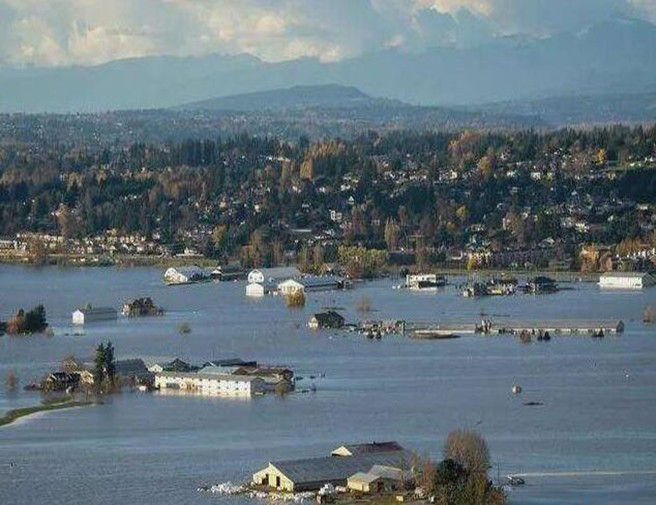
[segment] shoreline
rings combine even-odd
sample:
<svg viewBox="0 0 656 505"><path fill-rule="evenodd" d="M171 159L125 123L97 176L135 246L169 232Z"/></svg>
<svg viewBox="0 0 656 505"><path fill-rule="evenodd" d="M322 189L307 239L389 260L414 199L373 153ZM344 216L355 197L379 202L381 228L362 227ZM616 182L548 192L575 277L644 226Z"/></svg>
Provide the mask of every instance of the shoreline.
<svg viewBox="0 0 656 505"><path fill-rule="evenodd" d="M30 407L24 407L7 411L4 415L0 417L0 428L11 425L11 424L20 419L24 419L35 414L42 413L70 408L89 406L94 403L90 401L67 401L67 402L34 406Z"/></svg>
<svg viewBox="0 0 656 505"><path fill-rule="evenodd" d="M26 260L26 256L16 256L0 255L0 265L9 265L30 267L53 266L68 268L136 268L143 267L164 268L196 265L206 268L212 268L218 264L218 260L201 257L172 257L150 256L120 256L109 259L90 256L58 255L50 255L47 261L43 264L37 264ZM538 276L543 275L552 277L558 282L598 282L601 272L581 272L573 270L537 269L486 268L473 270L442 266L435 266L425 271L432 273L470 277L503 275L508 276ZM393 272L394 267L387 267L372 279L361 279L370 280L388 277L400 277L397 272ZM411 265L410 271L420 271L416 265ZM400 270L404 266L400 266L395 270Z"/></svg>

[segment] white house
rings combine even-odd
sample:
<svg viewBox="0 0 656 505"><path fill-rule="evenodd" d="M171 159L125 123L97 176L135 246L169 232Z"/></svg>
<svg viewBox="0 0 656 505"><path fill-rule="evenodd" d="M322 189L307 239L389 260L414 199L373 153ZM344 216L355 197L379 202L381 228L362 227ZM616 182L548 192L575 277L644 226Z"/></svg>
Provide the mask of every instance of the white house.
<svg viewBox="0 0 656 505"><path fill-rule="evenodd" d="M84 308L75 310L72 314L72 323L76 325L81 325L92 322L100 321L117 320L117 310L110 307L86 307Z"/></svg>
<svg viewBox="0 0 656 505"><path fill-rule="evenodd" d="M263 394L265 390L265 382L262 378L253 376L222 374L201 371L199 372L156 372L154 386L162 391L180 391L189 393L204 394L216 396L251 396L255 394Z"/></svg>
<svg viewBox="0 0 656 505"><path fill-rule="evenodd" d="M599 285L601 288L616 289L640 289L644 287L654 286L656 279L651 274L640 272L608 272L600 275Z"/></svg>
<svg viewBox="0 0 656 505"><path fill-rule="evenodd" d="M327 276L325 277L306 277L298 279L289 279L278 284L278 289L282 295L289 295L299 291L305 292L318 291L322 291L339 289L343 287L343 278Z"/></svg>
<svg viewBox="0 0 656 505"><path fill-rule="evenodd" d="M285 279L301 278L301 273L296 267L279 267L275 268L253 269L248 275L248 283L263 283L267 281L272 282L279 282Z"/></svg>
<svg viewBox="0 0 656 505"><path fill-rule="evenodd" d="M276 288L275 284L268 282L257 283L255 282L247 284L246 289L246 295L249 297L262 297L268 294L275 292Z"/></svg>
<svg viewBox="0 0 656 505"><path fill-rule="evenodd" d="M201 281L207 279L209 276L205 270L198 266L190 266L186 267L176 267L178 268L171 267L165 271L164 278L165 283L169 285L184 284Z"/></svg>

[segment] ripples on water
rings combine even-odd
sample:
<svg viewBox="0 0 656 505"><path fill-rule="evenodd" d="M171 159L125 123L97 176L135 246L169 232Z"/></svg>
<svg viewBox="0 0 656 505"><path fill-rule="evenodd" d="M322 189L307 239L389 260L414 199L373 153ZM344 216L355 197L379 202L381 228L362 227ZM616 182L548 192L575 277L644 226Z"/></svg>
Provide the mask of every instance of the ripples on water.
<svg viewBox="0 0 656 505"><path fill-rule="evenodd" d="M656 326L646 327L641 321L645 305L656 305L656 289L633 292L602 292L594 284L575 284L573 290L552 295L464 300L451 289L436 293L415 293L391 289L392 282L384 280L359 285L352 292L310 294L305 309L288 310L282 298L246 299L243 283L207 284L166 288L159 269L36 269L0 266L0 317L7 318L16 308L45 303L56 337L0 338L0 379L14 368L23 383L40 378L69 353L88 359L99 341L111 339L120 358L166 359L177 356L194 362L233 356L289 365L305 378L299 385L316 383L317 392L246 400L126 393L109 398L105 406L57 411L0 430L0 503L242 503L244 498L200 495L196 487L227 481L240 482L271 459L322 455L343 442L396 439L415 450L438 456L447 431L459 427L475 427L486 436L501 473L575 473L571 476L529 476L526 488L514 491L512 503L654 503L656 478L653 474L575 475L579 472L656 471ZM356 320L355 304L365 293L375 311L369 317L418 321L475 322L483 311L491 318L552 319L622 319L626 324L625 334L596 341L588 337L555 337L551 342L521 345L511 337L471 337L439 342L412 341L391 337L378 342L336 332L311 333L305 326L311 314L327 306L343 307L348 320ZM147 295L169 310L164 318L127 320L85 327L83 336L72 336L70 312L87 302L118 307L127 299ZM11 395L0 392L0 411L34 403L39 397L22 391ZM177 325L188 321L193 331L185 337L177 333ZM524 387L519 398L510 393L513 383ZM525 407L525 401L541 401L545 406ZM325 378L308 379L325 372Z"/></svg>

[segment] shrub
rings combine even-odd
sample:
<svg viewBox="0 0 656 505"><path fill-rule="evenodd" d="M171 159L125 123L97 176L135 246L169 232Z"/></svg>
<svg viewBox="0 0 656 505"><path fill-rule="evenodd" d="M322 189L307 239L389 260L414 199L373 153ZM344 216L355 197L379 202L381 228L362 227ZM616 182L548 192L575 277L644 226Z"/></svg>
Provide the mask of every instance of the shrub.
<svg viewBox="0 0 656 505"><path fill-rule="evenodd" d="M185 322L178 324L178 332L182 335L190 334L191 332L191 327L189 323Z"/></svg>
<svg viewBox="0 0 656 505"><path fill-rule="evenodd" d="M531 335L528 331L524 330L519 334L520 343L525 344L531 343L532 339Z"/></svg>

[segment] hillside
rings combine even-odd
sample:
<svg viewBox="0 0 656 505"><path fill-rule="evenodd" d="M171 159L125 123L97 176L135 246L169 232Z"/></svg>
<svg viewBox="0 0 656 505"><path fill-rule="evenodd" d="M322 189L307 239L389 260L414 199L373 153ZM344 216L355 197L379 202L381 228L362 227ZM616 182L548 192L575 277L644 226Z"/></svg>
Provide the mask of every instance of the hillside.
<svg viewBox="0 0 656 505"><path fill-rule="evenodd" d="M288 88L271 90L233 95L194 102L175 107L175 109L184 110L242 111L251 111L312 108L357 108L403 106L401 102L384 99L373 98L353 86L329 85L307 86L295 86Z"/></svg>

